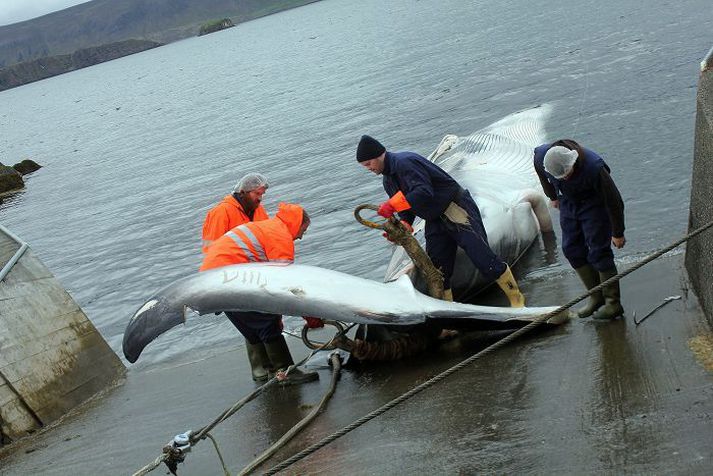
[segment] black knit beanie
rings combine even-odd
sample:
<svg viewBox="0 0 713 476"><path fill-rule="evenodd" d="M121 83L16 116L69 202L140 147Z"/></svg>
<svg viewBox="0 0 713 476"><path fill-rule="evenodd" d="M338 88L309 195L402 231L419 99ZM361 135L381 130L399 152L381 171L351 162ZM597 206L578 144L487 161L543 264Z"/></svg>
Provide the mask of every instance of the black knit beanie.
<svg viewBox="0 0 713 476"><path fill-rule="evenodd" d="M367 135L363 135L360 140L357 148L356 157L358 162L361 162L373 159L385 152L385 147L375 139Z"/></svg>

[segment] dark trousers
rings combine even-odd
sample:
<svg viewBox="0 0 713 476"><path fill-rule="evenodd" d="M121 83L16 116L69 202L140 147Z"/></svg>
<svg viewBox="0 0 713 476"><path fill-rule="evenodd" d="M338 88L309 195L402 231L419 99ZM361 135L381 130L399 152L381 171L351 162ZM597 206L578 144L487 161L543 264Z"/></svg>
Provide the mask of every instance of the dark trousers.
<svg viewBox="0 0 713 476"><path fill-rule="evenodd" d="M563 198L560 202L560 221L562 232L562 248L565 256L574 269L589 264L599 271L614 269L614 258L611 246L612 231L609 216L603 205L574 203Z"/></svg>
<svg viewBox="0 0 713 476"><path fill-rule="evenodd" d="M443 216L433 220L427 220L425 229L426 251L436 267L441 269L444 275L444 289L452 287L450 281L454 270L457 247L461 247L469 258L485 279L491 281L496 279L506 270L506 263L492 251L487 240L487 236L478 207L468 191L464 190L456 202L461 207L467 212L470 224L466 225L455 224Z"/></svg>
<svg viewBox="0 0 713 476"><path fill-rule="evenodd" d="M275 314L270 314L255 312L230 312L226 311L225 313L228 318L250 344L268 343L276 339L281 336L282 328L281 322L282 316Z"/></svg>

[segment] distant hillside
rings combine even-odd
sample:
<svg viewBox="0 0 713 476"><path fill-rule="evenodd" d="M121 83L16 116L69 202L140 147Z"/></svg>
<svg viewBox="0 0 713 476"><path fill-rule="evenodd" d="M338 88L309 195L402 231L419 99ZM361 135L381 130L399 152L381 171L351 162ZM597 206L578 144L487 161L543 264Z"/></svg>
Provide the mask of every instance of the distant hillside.
<svg viewBox="0 0 713 476"><path fill-rule="evenodd" d="M161 43L144 40L127 40L94 47L80 49L71 54L51 56L16 64L0 69L0 91L96 64L163 45Z"/></svg>
<svg viewBox="0 0 713 476"><path fill-rule="evenodd" d="M228 18L236 24L291 8L311 3L317 0L94 0L73 7L20 23L0 27L0 68L44 57L69 54L81 49L132 39L148 40L163 43L167 43L198 34L201 25L212 20Z"/></svg>

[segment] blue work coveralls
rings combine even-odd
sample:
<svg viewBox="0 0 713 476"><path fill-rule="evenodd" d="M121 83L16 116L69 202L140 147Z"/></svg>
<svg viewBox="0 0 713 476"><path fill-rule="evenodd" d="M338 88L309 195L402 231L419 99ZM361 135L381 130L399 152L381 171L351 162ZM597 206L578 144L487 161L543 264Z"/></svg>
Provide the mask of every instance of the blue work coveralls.
<svg viewBox="0 0 713 476"><path fill-rule="evenodd" d="M426 251L436 267L442 270L444 277L444 288L448 290L451 286L450 280L454 270L457 247L461 247L486 280L495 280L506 271L506 263L493 252L488 243L487 236L478 207L469 192L461 187L454 179L439 167L420 155L412 152L390 152L386 151L383 174L383 186L390 198L401 190L410 205L410 209L399 212L401 218L412 224L416 215L426 221L425 231ZM450 221L443 214L452 201L468 212L469 225L457 224Z"/></svg>
<svg viewBox="0 0 713 476"><path fill-rule="evenodd" d="M270 314L257 312L229 311L225 311L225 314L231 322L245 338L250 344L269 343L281 337L282 333L282 316L278 314Z"/></svg>
<svg viewBox="0 0 713 476"><path fill-rule="evenodd" d="M599 189L601 168L611 171L602 158L589 149L583 148L584 156L578 158L572 175L566 180L558 179L544 170L544 157L551 144L546 144L536 147L534 161L536 167L543 171L549 182L555 189L559 201L560 221L562 232L562 251L574 269L590 264L598 271L610 270L615 266L613 252L611 248L612 226L603 196Z"/></svg>

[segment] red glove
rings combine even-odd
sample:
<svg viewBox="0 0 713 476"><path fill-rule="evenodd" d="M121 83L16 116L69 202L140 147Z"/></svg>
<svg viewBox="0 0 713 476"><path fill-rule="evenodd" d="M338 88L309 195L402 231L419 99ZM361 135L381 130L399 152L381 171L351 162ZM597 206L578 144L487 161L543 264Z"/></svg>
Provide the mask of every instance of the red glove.
<svg viewBox="0 0 713 476"><path fill-rule="evenodd" d="M413 233L413 227L409 223L404 220L399 221L403 227L410 233ZM388 241L393 242L393 241L388 234L389 233L384 232L383 234L382 232L382 236L388 240Z"/></svg>
<svg viewBox="0 0 713 476"><path fill-rule="evenodd" d="M378 209L377 214L387 219L393 216L396 211L396 210L392 204L387 201L380 205Z"/></svg>
<svg viewBox="0 0 713 476"><path fill-rule="evenodd" d="M314 317L308 316L303 316L303 318L306 322L306 325L309 329L320 328L324 327L324 323L322 319Z"/></svg>

